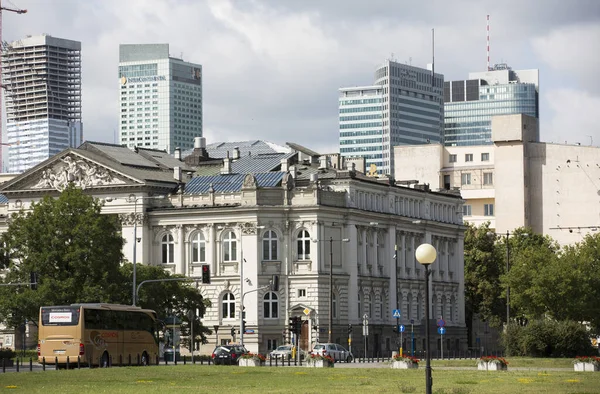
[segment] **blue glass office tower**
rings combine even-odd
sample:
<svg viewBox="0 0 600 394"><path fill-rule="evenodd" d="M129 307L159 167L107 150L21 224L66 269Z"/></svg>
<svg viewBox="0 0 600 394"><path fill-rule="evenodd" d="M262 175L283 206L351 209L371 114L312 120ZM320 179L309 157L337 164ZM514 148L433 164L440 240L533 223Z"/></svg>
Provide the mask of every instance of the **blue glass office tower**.
<svg viewBox="0 0 600 394"><path fill-rule="evenodd" d="M467 146L492 144L491 137L491 118L496 115L525 114L539 119L539 70L513 70L505 64L497 64L487 72L469 73L469 80L444 82L444 145L449 146ZM536 139L539 140L539 132Z"/></svg>
<svg viewBox="0 0 600 394"><path fill-rule="evenodd" d="M425 69L388 60L375 71L375 85L340 89L339 102L340 155L346 157L364 157L367 169L378 174L393 174L393 147L398 145L413 144L441 143L443 134L443 75L437 74L432 82L432 70Z"/></svg>

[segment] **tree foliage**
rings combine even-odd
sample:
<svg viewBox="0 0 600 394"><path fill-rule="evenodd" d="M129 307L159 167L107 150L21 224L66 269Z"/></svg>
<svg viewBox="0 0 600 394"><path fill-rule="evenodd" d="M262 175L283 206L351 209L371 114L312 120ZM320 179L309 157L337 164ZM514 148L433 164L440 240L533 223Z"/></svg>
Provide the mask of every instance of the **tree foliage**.
<svg viewBox="0 0 600 394"><path fill-rule="evenodd" d="M101 302L123 304L130 304L132 300L132 264L123 261L122 251L124 243L121 233L121 225L116 215L101 214L102 205L100 201L85 194L81 190L69 185L57 199L48 196L33 205L29 211L22 211L11 216L8 229L1 237L3 257L0 266L5 272L3 284L29 283L32 271L37 274L37 290L32 290L29 285L13 286L0 286L0 320L9 327L18 327L26 320L37 324L40 307L46 305L68 305L74 303ZM140 289L138 306L156 310L160 318L174 314L186 322L184 329L189 328L188 310L198 310L194 320L194 335L197 340L204 341L207 330L201 325L200 318L209 302L203 300L196 287L185 281L144 284ZM174 276L160 267L138 264L136 268L137 282L150 279L168 279Z"/></svg>

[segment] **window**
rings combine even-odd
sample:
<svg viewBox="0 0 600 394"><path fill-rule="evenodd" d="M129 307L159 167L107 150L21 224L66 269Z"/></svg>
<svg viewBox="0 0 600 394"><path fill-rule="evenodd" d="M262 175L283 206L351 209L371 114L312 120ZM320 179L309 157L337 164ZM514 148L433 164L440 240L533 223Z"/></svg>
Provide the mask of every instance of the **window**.
<svg viewBox="0 0 600 394"><path fill-rule="evenodd" d="M223 295L222 302L222 318L225 319L234 319L235 317L235 297L232 293L228 292Z"/></svg>
<svg viewBox="0 0 600 394"><path fill-rule="evenodd" d="M235 233L232 231L228 231L223 239L223 260L228 262L237 260L237 242Z"/></svg>
<svg viewBox="0 0 600 394"><path fill-rule="evenodd" d="M309 233L305 230L301 230L298 237L297 244L297 260L310 260L310 243L311 241Z"/></svg>
<svg viewBox="0 0 600 394"><path fill-rule="evenodd" d="M192 241L192 263L198 263L206 261L206 245L204 237L202 233L198 232L193 236Z"/></svg>
<svg viewBox="0 0 600 394"><path fill-rule="evenodd" d="M421 296L419 295L417 295L417 299L416 312L417 316L416 316L418 321L421 320Z"/></svg>
<svg viewBox="0 0 600 394"><path fill-rule="evenodd" d="M383 302L383 296L379 295L378 298L379 305L378 318L383 318L382 314L383 314L384 309Z"/></svg>
<svg viewBox="0 0 600 394"><path fill-rule="evenodd" d="M486 185L493 185L493 173L489 172L490 173L483 173L483 184Z"/></svg>
<svg viewBox="0 0 600 394"><path fill-rule="evenodd" d="M298 289L298 297L301 298L306 297L306 289Z"/></svg>
<svg viewBox="0 0 600 394"><path fill-rule="evenodd" d="M494 216L494 205L492 204L484 204L484 216Z"/></svg>
<svg viewBox="0 0 600 394"><path fill-rule="evenodd" d="M165 234L162 238L161 244L162 252L162 263L174 263L174 237L170 234Z"/></svg>
<svg viewBox="0 0 600 394"><path fill-rule="evenodd" d="M465 154L465 162L472 162L473 160L473 154Z"/></svg>
<svg viewBox="0 0 600 394"><path fill-rule="evenodd" d="M451 188L451 184L450 175L443 175L443 177L444 189L449 190Z"/></svg>
<svg viewBox="0 0 600 394"><path fill-rule="evenodd" d="M275 231L266 231L263 237L263 260L274 261L278 259L278 244L277 237Z"/></svg>
<svg viewBox="0 0 600 394"><path fill-rule="evenodd" d="M278 297L276 293L272 292L269 292L264 295L264 300L263 304L264 308L264 318L278 318Z"/></svg>
<svg viewBox="0 0 600 394"><path fill-rule="evenodd" d="M361 299L361 295L359 294L357 294L357 303L358 309L357 307L358 312L358 316L361 320L362 318Z"/></svg>
<svg viewBox="0 0 600 394"><path fill-rule="evenodd" d="M455 163L457 160L457 155L455 154L450 154L449 157L449 162L451 163Z"/></svg>
<svg viewBox="0 0 600 394"><path fill-rule="evenodd" d="M412 317L412 294L409 293L407 297L407 301L406 316L407 319L411 319Z"/></svg>
<svg viewBox="0 0 600 394"><path fill-rule="evenodd" d="M333 318L337 318L337 296L334 292L332 295L332 316Z"/></svg>
<svg viewBox="0 0 600 394"><path fill-rule="evenodd" d="M463 216L471 216L472 214L472 209L471 205L463 205Z"/></svg>
<svg viewBox="0 0 600 394"><path fill-rule="evenodd" d="M277 345L278 342L277 339L267 339L267 346L268 350L276 350L278 346Z"/></svg>
<svg viewBox="0 0 600 394"><path fill-rule="evenodd" d="M489 161L489 153L481 153L481 161Z"/></svg>
<svg viewBox="0 0 600 394"><path fill-rule="evenodd" d="M462 174L461 175L461 185L470 185L471 183L471 174L469 173L464 173Z"/></svg>

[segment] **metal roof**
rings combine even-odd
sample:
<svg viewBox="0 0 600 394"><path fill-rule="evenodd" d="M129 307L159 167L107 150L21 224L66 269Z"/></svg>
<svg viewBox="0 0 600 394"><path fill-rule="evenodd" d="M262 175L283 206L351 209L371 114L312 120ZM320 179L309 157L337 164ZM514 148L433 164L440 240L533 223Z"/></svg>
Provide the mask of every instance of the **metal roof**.
<svg viewBox="0 0 600 394"><path fill-rule="evenodd" d="M241 190L244 179L247 174L222 174L224 175L204 176L199 176L192 179L185 185L185 194L201 194L208 193L210 187L212 187L216 193L231 192L236 192ZM261 173L253 174L257 181L258 187L274 187L279 186L285 173L283 172L269 172L267 173Z"/></svg>
<svg viewBox="0 0 600 394"><path fill-rule="evenodd" d="M233 150L237 147L240 151L240 157L244 157L250 154L255 155L267 153L288 153L292 150L286 147L277 145L272 143L260 140L250 140L252 141L229 142L220 142L206 145L206 150L211 158L223 158L227 157L227 152L229 152L229 156L232 157Z"/></svg>
<svg viewBox="0 0 600 394"><path fill-rule="evenodd" d="M93 142L89 144L93 144L94 148L101 152L113 160L120 164L128 166L142 167L155 168L159 167L158 164L151 161L137 154L127 147Z"/></svg>
<svg viewBox="0 0 600 394"><path fill-rule="evenodd" d="M4 204L9 202L7 201L9 201L7 197L2 194L0 194L0 204Z"/></svg>
<svg viewBox="0 0 600 394"><path fill-rule="evenodd" d="M297 153L293 152L291 153L271 153L243 156L239 159L231 163L231 173L260 173L272 171L281 165L281 159L288 159Z"/></svg>

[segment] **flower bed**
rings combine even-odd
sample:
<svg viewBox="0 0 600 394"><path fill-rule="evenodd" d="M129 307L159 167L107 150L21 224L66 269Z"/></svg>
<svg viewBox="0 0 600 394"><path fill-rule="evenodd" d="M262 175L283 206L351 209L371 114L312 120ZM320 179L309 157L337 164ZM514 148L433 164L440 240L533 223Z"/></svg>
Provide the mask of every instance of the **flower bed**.
<svg viewBox="0 0 600 394"><path fill-rule="evenodd" d="M391 367L394 369L411 369L418 368L418 363L419 365L420 360L414 357L406 355L397 355L392 358L392 362Z"/></svg>
<svg viewBox="0 0 600 394"><path fill-rule="evenodd" d="M240 356L238 363L239 366L248 367L253 367L260 366L264 365L266 358L264 355L257 353L247 353Z"/></svg>
<svg viewBox="0 0 600 394"><path fill-rule="evenodd" d="M326 356L310 354L306 360L307 362L307 366L310 367L322 368L325 367L334 367L335 362L333 358L331 356L325 355Z"/></svg>
<svg viewBox="0 0 600 394"><path fill-rule="evenodd" d="M594 356L577 356L573 361L575 371L588 372L594 372L600 370L600 357Z"/></svg>
<svg viewBox="0 0 600 394"><path fill-rule="evenodd" d="M501 370L507 370L508 363L505 358L494 356L483 356L477 361L478 370L492 371Z"/></svg>

